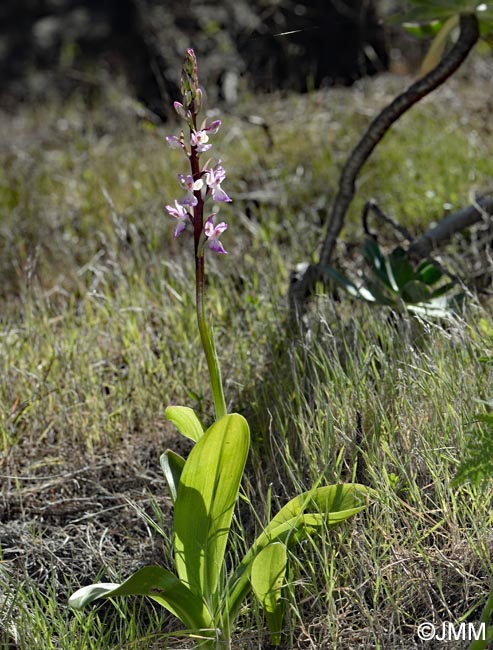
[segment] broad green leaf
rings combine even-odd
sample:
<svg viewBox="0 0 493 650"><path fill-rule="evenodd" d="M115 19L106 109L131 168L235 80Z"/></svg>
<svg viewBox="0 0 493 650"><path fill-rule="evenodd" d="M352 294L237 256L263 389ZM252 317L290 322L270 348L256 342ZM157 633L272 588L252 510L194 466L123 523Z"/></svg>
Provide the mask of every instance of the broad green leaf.
<svg viewBox="0 0 493 650"><path fill-rule="evenodd" d="M397 294L399 293L399 287L395 278L393 272L390 262L389 257L385 257L385 269L389 280L391 291Z"/></svg>
<svg viewBox="0 0 493 650"><path fill-rule="evenodd" d="M218 579L222 568L231 521L248 452L250 436L247 422L241 415L231 414L222 417L208 429L192 450L182 471L175 507L174 522L174 537L175 559L178 576L187 584L194 593L203 597L209 602L217 596Z"/></svg>
<svg viewBox="0 0 493 650"><path fill-rule="evenodd" d="M178 454L173 451L168 449L160 457L160 464L166 481L168 485L173 503L176 501L178 487L182 471L186 461Z"/></svg>
<svg viewBox="0 0 493 650"><path fill-rule="evenodd" d="M324 267L324 272L340 286L348 292L351 296L370 302L374 302L375 300L374 296L364 287L359 288L350 280L336 270L331 267L328 266Z"/></svg>
<svg viewBox="0 0 493 650"><path fill-rule="evenodd" d="M400 247L398 247L392 251L388 258L388 262L390 267L390 272L391 272L398 290L399 290L408 282L414 279L415 274L412 266L408 259L406 252ZM387 269L389 271L388 266Z"/></svg>
<svg viewBox="0 0 493 650"><path fill-rule="evenodd" d="M415 313L420 316L427 318L451 319L454 313L449 300L445 297L441 297L429 301L415 304L408 304L407 309L411 312Z"/></svg>
<svg viewBox="0 0 493 650"><path fill-rule="evenodd" d="M420 281L429 286L434 284L443 277L443 273L434 265L426 260L425 259L418 267L416 271L416 279Z"/></svg>
<svg viewBox="0 0 493 650"><path fill-rule="evenodd" d="M371 269L374 275L389 288L393 290L393 288L387 273L385 258L376 242L372 238L367 238L362 245L362 253L363 257Z"/></svg>
<svg viewBox="0 0 493 650"><path fill-rule="evenodd" d="M374 492L370 488L357 484L340 484L320 487L297 496L286 504L269 523L263 534L268 534L282 524L305 513L320 513L325 515L326 522L330 525L338 523L359 512L366 507L368 497Z"/></svg>
<svg viewBox="0 0 493 650"><path fill-rule="evenodd" d="M485 318L480 318L479 321L479 325L482 332L484 334L488 337L492 337L493 339L493 322L491 322Z"/></svg>
<svg viewBox="0 0 493 650"><path fill-rule="evenodd" d="M381 305L396 306L396 302L397 294L390 289L378 278L372 279L363 274L363 281L367 290L373 295L376 302Z"/></svg>
<svg viewBox="0 0 493 650"><path fill-rule="evenodd" d="M452 291L450 290L457 286L455 285L457 284L452 281L449 282L444 284L433 291L432 292L430 298L432 299L440 297L445 295L446 293Z"/></svg>
<svg viewBox="0 0 493 650"><path fill-rule="evenodd" d="M479 22L481 33L484 34L490 32L493 27L493 5L489 2L482 2L479 0L411 0L412 8L407 12L403 14L396 14L392 22L403 22L405 29L414 28L413 23L427 24L432 25L437 21L443 23L452 16L467 13L475 13Z"/></svg>
<svg viewBox="0 0 493 650"><path fill-rule="evenodd" d="M279 541L291 547L301 541L324 525L334 525L347 519L365 508L369 498L375 496L375 490L359 484L342 484L316 488L300 495L288 502L267 525L264 531L255 541L230 579L228 587L229 596L222 615L232 621L249 590L249 575L252 563L259 552L269 544L275 541Z"/></svg>
<svg viewBox="0 0 493 650"><path fill-rule="evenodd" d="M252 563L250 579L253 591L260 603L265 613L267 622L271 635L272 645L279 645L281 637L283 613L281 599L281 591L285 578L287 563L287 549L283 543L276 542L268 545L258 553Z"/></svg>
<svg viewBox="0 0 493 650"><path fill-rule="evenodd" d="M412 280L405 285L401 290L400 296L406 303L415 304L428 301L431 297L431 293L428 287L423 283L416 280Z"/></svg>
<svg viewBox="0 0 493 650"><path fill-rule="evenodd" d="M168 406L165 411L165 417L174 424L182 435L196 442L203 436L204 430L202 425L192 408L181 406Z"/></svg>
<svg viewBox="0 0 493 650"><path fill-rule="evenodd" d="M212 361L212 367L209 368L211 383L216 416L217 419L227 414L227 410L222 385L221 375L215 341L214 331L211 316L209 326L207 329L207 335L210 347L210 361Z"/></svg>
<svg viewBox="0 0 493 650"><path fill-rule="evenodd" d="M149 566L141 569L121 584L107 583L94 584L81 588L72 595L69 600L69 606L75 609L79 609L97 599L110 597L138 595L150 597L180 619L191 630L207 629L212 627L212 620L202 600L196 595L174 575L168 571L158 566Z"/></svg>
<svg viewBox="0 0 493 650"><path fill-rule="evenodd" d="M425 57L421 66L420 73L423 76L427 74L438 65L443 55L449 37L451 33L459 24L459 15L456 14L449 17L445 22L443 26L434 39Z"/></svg>

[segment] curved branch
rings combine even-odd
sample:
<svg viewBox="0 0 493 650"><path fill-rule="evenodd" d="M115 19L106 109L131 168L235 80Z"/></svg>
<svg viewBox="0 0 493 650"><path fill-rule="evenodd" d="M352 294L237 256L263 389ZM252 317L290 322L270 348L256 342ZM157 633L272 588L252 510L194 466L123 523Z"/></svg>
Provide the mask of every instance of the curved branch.
<svg viewBox="0 0 493 650"><path fill-rule="evenodd" d="M301 280L291 287L291 305L299 306L313 291L315 283L321 276L321 270L329 263L335 244L344 224L344 219L355 193L355 184L358 174L376 146L394 123L416 103L443 83L460 67L479 38L479 27L476 15L472 13L468 13L460 15L460 33L457 42L434 69L417 81L385 107L369 126L347 160L341 173L338 193L335 199L329 220L325 237L322 245L318 264L309 266Z"/></svg>

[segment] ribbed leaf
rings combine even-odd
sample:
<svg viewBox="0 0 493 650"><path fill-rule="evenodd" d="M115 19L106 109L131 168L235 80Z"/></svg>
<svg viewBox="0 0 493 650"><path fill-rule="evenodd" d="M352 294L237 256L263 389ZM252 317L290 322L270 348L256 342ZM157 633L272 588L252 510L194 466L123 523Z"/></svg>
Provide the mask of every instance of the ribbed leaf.
<svg viewBox="0 0 493 650"><path fill-rule="evenodd" d="M168 406L165 411L165 417L174 424L182 435L196 442L203 436L204 430L202 425L192 408L181 406Z"/></svg>
<svg viewBox="0 0 493 650"><path fill-rule="evenodd" d="M387 272L386 261L377 243L372 238L367 238L362 245L362 253L363 257L371 269L374 275L390 289L393 289L390 279Z"/></svg>
<svg viewBox="0 0 493 650"><path fill-rule="evenodd" d="M272 520L264 531L264 536L274 532L278 526L303 514L314 513L324 513L325 521L330 525L338 523L346 519L352 515L366 508L368 498L373 492L370 488L357 484L341 484L339 485L323 486L297 496L286 504Z"/></svg>
<svg viewBox="0 0 493 650"><path fill-rule="evenodd" d="M232 516L249 448L249 427L242 415L232 414L221 418L209 428L190 453L182 472L175 505L174 530L175 561L178 575L195 594L202 596L209 602L216 596L219 575L221 570Z"/></svg>
<svg viewBox="0 0 493 650"><path fill-rule="evenodd" d="M378 278L372 279L363 274L363 281L366 288L373 296L377 304L383 305L394 306L396 305L397 294L393 291Z"/></svg>
<svg viewBox="0 0 493 650"><path fill-rule="evenodd" d="M428 301L431 296L431 292L427 285L418 281L414 280L407 283L401 290L401 297L406 303L415 304Z"/></svg>
<svg viewBox="0 0 493 650"><path fill-rule="evenodd" d="M107 583L94 584L81 588L72 595L69 600L69 606L75 609L79 609L99 598L136 595L147 596L151 598L176 616L191 630L210 629L212 625L212 620L202 600L194 594L174 575L168 571L158 566L149 566L141 569L121 584Z"/></svg>
<svg viewBox="0 0 493 650"><path fill-rule="evenodd" d="M374 296L364 287L357 287L355 283L350 280L333 268L326 265L323 270L326 275L327 275L352 296L368 302L374 302L375 300Z"/></svg>
<svg viewBox="0 0 493 650"><path fill-rule="evenodd" d="M475 0L411 0L412 8L401 17L404 22L430 22L437 19L444 20L455 14L474 11L477 1Z"/></svg>
<svg viewBox="0 0 493 650"><path fill-rule="evenodd" d="M407 305L408 310L424 318L432 318L449 319L453 318L454 312L452 308L454 302L443 296L423 303L413 304Z"/></svg>
<svg viewBox="0 0 493 650"><path fill-rule="evenodd" d="M281 640L282 623L283 615L281 600L281 591L285 578L287 563L287 550L285 545L280 542L276 542L268 545L258 553L252 564L250 580L253 590L265 613L273 644L278 645Z"/></svg>
<svg viewBox="0 0 493 650"><path fill-rule="evenodd" d="M476 14L479 22L480 30L481 35L489 35L490 37L493 30L493 7L491 4L481 3L476 10Z"/></svg>
<svg viewBox="0 0 493 650"><path fill-rule="evenodd" d="M450 281L433 290L430 296L430 299L438 298L444 296L457 286L454 281ZM451 295L447 296L447 300L452 300L453 296Z"/></svg>
<svg viewBox="0 0 493 650"><path fill-rule="evenodd" d="M325 524L334 525L347 519L365 508L369 498L375 495L375 490L359 484L342 484L317 488L296 497L287 503L269 523L262 534L258 537L230 579L228 588L229 596L226 605L227 610L222 613L224 617L228 616L231 622L249 590L249 577L252 563L259 552L269 544L275 541L280 541L288 546L292 546L301 541Z"/></svg>
<svg viewBox="0 0 493 650"><path fill-rule="evenodd" d="M396 291L400 290L406 283L414 279L415 274L412 266L408 259L406 252L400 247L396 247L389 256L388 259L393 277L395 281Z"/></svg>
<svg viewBox="0 0 493 650"><path fill-rule="evenodd" d="M179 482L185 464L185 460L178 454L173 451L168 449L160 457L160 465L167 483L173 503L176 501Z"/></svg>
<svg viewBox="0 0 493 650"><path fill-rule="evenodd" d="M429 286L434 284L443 277L443 273L434 265L426 260L418 266L416 273L416 279L424 283Z"/></svg>

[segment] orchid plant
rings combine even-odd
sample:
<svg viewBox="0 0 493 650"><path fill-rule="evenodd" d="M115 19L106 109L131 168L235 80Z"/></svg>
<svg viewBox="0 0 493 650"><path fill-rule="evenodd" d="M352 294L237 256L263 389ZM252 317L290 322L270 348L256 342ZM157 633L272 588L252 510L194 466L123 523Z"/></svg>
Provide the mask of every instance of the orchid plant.
<svg viewBox="0 0 493 650"><path fill-rule="evenodd" d="M196 281L196 304L198 328L207 361L217 420L205 431L193 409L181 406L168 406L165 417L175 424L179 432L196 443L186 460L171 450L162 454L160 462L174 505L173 545L176 574L157 566L144 567L121 584L101 583L82 587L69 598L69 605L77 609L97 599L136 595L146 595L180 619L199 649L229 648L235 619L245 598L252 593L263 610L273 644L278 645L281 639L288 549L324 527L342 522L365 508L374 491L359 484L319 485L289 501L267 524L237 566L230 570L225 567L225 552L250 443L249 425L240 414L227 414L213 332L206 319L204 296L206 251L221 254L227 253L220 239L227 227L225 222L214 223L217 212L204 210L208 202L231 202L230 198L221 186L227 176L221 162L201 164L201 155L211 149L210 137L217 133L221 125L220 120L198 122L198 115L202 107L202 93L198 84L197 63L193 49L186 52L182 75L182 102L174 102L175 110L186 123L189 133L166 137L170 147L182 149L190 164L190 174L178 174L178 180L185 193L183 197L166 206L167 213L176 220L174 237L181 235L190 223L193 231Z"/></svg>

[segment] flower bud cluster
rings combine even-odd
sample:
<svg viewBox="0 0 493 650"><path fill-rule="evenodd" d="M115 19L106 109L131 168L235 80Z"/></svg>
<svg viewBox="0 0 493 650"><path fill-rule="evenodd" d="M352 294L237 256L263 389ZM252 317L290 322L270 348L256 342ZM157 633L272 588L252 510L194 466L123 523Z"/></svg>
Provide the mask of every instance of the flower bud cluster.
<svg viewBox="0 0 493 650"><path fill-rule="evenodd" d="M216 134L221 126L221 120L214 120L208 125L205 119L198 127L197 116L202 107L202 93L198 85L198 72L195 54L192 49L188 49L184 61L181 80L182 103L175 101L174 108L179 117L185 121L189 128L189 134L187 138L182 130L180 136L170 135L165 138L169 148L181 149L188 158L192 174L178 174L178 181L185 193L181 200L175 200L173 205L165 205L168 213L177 220L174 234L175 238L184 231L188 223L192 224L195 236L199 238L197 249L202 252L204 243L214 252L223 254L227 253L218 238L228 227L224 221L214 226L214 218L218 212L211 213L204 222L203 212L206 201L210 199L216 202L230 202L231 200L221 186L226 177L226 172L219 159L215 165L210 166L210 159L201 167L199 159L201 154L213 148L209 137Z"/></svg>

